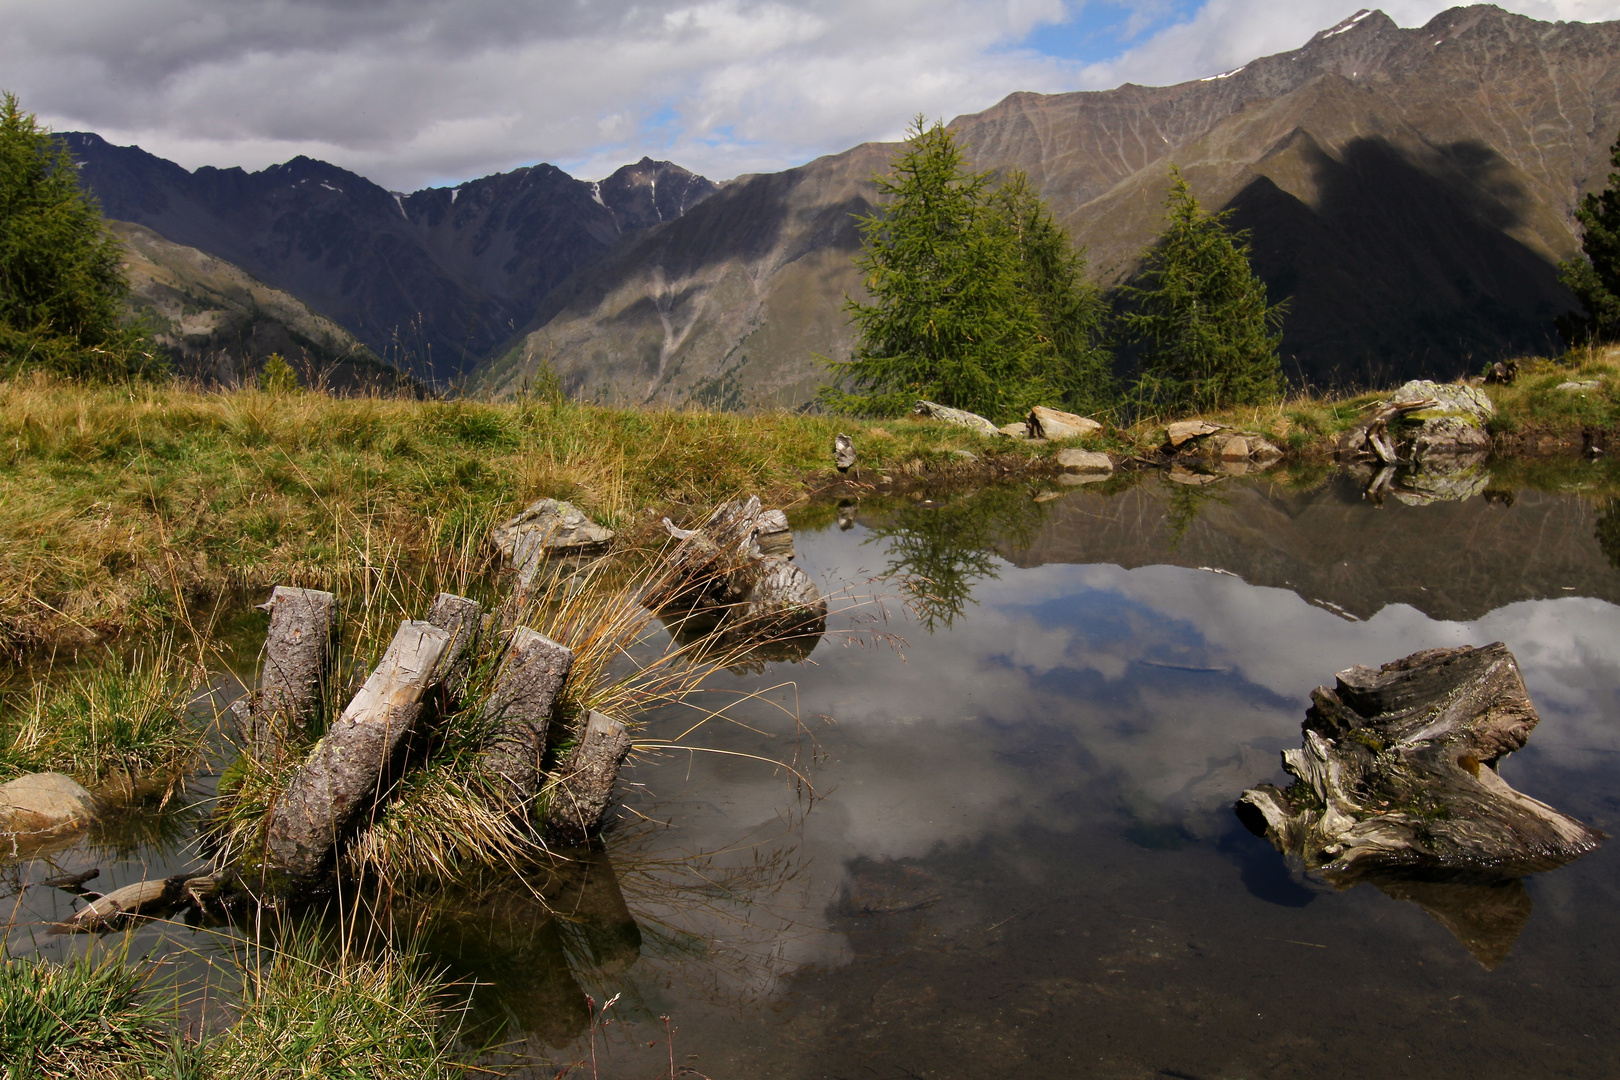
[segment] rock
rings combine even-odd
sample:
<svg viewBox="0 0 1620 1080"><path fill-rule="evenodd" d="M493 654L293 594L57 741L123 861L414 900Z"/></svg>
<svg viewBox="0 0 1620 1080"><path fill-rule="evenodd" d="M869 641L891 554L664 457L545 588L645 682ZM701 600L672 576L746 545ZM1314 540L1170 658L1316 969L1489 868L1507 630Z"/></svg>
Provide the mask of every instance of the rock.
<svg viewBox="0 0 1620 1080"><path fill-rule="evenodd" d="M834 463L840 473L846 472L855 465L856 457L853 439L847 434L840 432L834 438Z"/></svg>
<svg viewBox="0 0 1620 1080"><path fill-rule="evenodd" d="M970 463L979 461L978 456L971 451L964 449L951 450L952 455Z"/></svg>
<svg viewBox="0 0 1620 1080"><path fill-rule="evenodd" d="M1393 404L1416 404L1426 402L1432 403L1419 412L1408 414L1409 418L1421 420L1433 415L1459 415L1472 417L1477 421L1482 422L1495 415L1494 405L1486 393L1475 387L1457 384L1442 384L1427 380L1414 380L1402 385L1388 400Z"/></svg>
<svg viewBox="0 0 1620 1080"><path fill-rule="evenodd" d="M83 827L95 819L98 807L96 797L69 776L54 772L43 772L21 776L0 786L0 835L19 837L43 837Z"/></svg>
<svg viewBox="0 0 1620 1080"><path fill-rule="evenodd" d="M1213 456L1223 461L1248 461L1250 454L1248 442L1244 436L1237 434L1218 434L1209 439L1208 448Z"/></svg>
<svg viewBox="0 0 1620 1080"><path fill-rule="evenodd" d="M1020 439L1026 439L1030 437L1030 427L1025 421L1018 421L1003 426L997 430L1001 434Z"/></svg>
<svg viewBox="0 0 1620 1080"><path fill-rule="evenodd" d="M502 555L509 567L516 570L523 586L528 587L544 559L552 555L574 556L600 554L608 548L614 536L612 531L593 522L580 510L568 502L552 499L539 499L516 516L497 526L491 531L491 542Z"/></svg>
<svg viewBox="0 0 1620 1080"><path fill-rule="evenodd" d="M826 602L815 583L803 569L785 559L765 558L762 563L740 609L728 618L728 630L752 641L786 638L818 638L825 630Z"/></svg>
<svg viewBox="0 0 1620 1080"><path fill-rule="evenodd" d="M1470 385L1442 384L1427 380L1414 380L1403 385L1362 423L1341 437L1339 448L1341 455L1364 459L1372 456L1386 465L1488 451L1491 441L1484 425L1496 412L1486 392Z"/></svg>
<svg viewBox="0 0 1620 1080"><path fill-rule="evenodd" d="M1501 758L1523 747L1539 720L1512 655L1501 642L1487 646L1426 650L1374 669L1358 665L1338 673L1335 687L1315 689L1303 727L1304 747L1283 752L1283 767L1299 781L1286 791L1265 784L1245 791L1234 809L1252 831L1343 888L1367 873L1475 873L1506 877L1555 868L1597 848L1604 835L1511 788L1496 772Z"/></svg>
<svg viewBox="0 0 1620 1080"><path fill-rule="evenodd" d="M1036 405L1032 410L1027 422L1029 436L1052 440L1076 437L1100 430L1102 425L1097 421L1074 414Z"/></svg>
<svg viewBox="0 0 1620 1080"><path fill-rule="evenodd" d="M1570 392L1583 392L1601 389L1601 380L1587 380L1585 381L1567 381L1556 386L1555 390Z"/></svg>
<svg viewBox="0 0 1620 1080"><path fill-rule="evenodd" d="M1112 461L1106 453L1076 449L1065 449L1057 455L1056 462L1065 473L1098 474L1112 473L1114 467Z"/></svg>
<svg viewBox="0 0 1620 1080"><path fill-rule="evenodd" d="M924 400L919 400L914 407L912 414L926 418L969 428L981 434L992 437L999 434L997 427L985 418L973 413L948 407Z"/></svg>
<svg viewBox="0 0 1620 1080"><path fill-rule="evenodd" d="M1167 439L1172 447L1178 448L1190 440L1223 431L1221 426L1202 420L1186 420L1167 425Z"/></svg>

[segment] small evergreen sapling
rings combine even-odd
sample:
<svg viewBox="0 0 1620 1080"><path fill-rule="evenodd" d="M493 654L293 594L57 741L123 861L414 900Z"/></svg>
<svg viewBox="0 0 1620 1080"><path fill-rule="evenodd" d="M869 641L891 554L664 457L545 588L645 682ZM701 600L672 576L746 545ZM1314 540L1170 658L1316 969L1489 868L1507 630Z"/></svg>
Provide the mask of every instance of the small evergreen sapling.
<svg viewBox="0 0 1620 1080"><path fill-rule="evenodd" d="M1285 387L1278 353L1283 305L1268 305L1266 288L1249 266L1246 234L1229 231L1222 222L1226 214L1205 214L1180 172L1172 167L1168 228L1146 253L1140 283L1121 290L1131 307L1121 317L1127 333L1141 348L1139 400L1142 407L1200 411L1240 404L1260 404L1280 399Z"/></svg>

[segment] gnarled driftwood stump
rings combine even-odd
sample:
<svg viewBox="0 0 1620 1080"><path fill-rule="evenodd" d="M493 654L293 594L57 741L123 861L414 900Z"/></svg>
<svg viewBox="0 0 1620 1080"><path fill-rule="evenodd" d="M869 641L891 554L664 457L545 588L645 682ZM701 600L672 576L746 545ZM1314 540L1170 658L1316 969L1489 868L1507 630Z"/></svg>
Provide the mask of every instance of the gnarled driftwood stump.
<svg viewBox="0 0 1620 1080"><path fill-rule="evenodd" d="M1513 656L1501 642L1486 646L1426 650L1374 669L1358 665L1338 674L1335 688L1318 687L1304 723L1304 747L1283 752L1284 768L1298 779L1288 790L1265 784L1244 792L1235 808L1245 825L1342 887L1369 873L1414 870L1512 876L1555 868L1596 848L1604 835L1509 786L1496 772L1501 758L1524 746L1538 719Z"/></svg>

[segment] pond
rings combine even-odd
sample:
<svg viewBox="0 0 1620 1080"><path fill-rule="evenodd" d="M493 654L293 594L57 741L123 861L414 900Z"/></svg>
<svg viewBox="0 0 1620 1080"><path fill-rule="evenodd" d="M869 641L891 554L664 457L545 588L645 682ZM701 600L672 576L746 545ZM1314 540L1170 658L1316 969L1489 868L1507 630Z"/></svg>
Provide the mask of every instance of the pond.
<svg viewBox="0 0 1620 1080"><path fill-rule="evenodd" d="M510 1059L581 1060L593 1003L616 1000L593 1032L602 1076L653 1077L684 1066L711 1077L1100 1076L1104 1077L1609 1076L1620 1074L1620 853L1613 842L1562 868L1515 882L1333 890L1242 828L1231 806L1246 786L1285 781L1278 752L1297 745L1310 691L1353 663L1377 665L1427 647L1504 641L1517 657L1542 724L1500 771L1512 786L1612 835L1620 818L1620 573L1598 537L1614 533L1601 505L1572 494L1495 490L1457 502L1368 501L1348 478L1332 477L1303 492L1248 479L1189 489L1153 477L1120 490L1007 488L827 510L796 533L797 561L834 596L828 633L805 663L762 663L720 675L708 706L727 710L680 740L694 749L644 756L624 773L625 808L589 883L557 886L577 920L550 920L532 903L469 909L429 943L436 960L476 980L479 1014L505 1018ZM180 843L158 836L99 849L104 875L135 880L184 857ZM17 902L10 948L60 950L28 926L67 910L63 892L30 888ZM675 707L647 716L651 736L679 738L699 714ZM896 576L926 577L906 594Z"/></svg>

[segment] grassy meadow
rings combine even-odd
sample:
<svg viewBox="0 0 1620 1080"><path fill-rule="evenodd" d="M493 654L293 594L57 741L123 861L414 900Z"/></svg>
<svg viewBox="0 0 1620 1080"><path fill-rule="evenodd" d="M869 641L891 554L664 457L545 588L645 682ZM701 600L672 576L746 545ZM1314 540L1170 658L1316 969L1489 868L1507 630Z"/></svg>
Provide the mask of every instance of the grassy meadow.
<svg viewBox="0 0 1620 1080"><path fill-rule="evenodd" d="M876 421L781 412L750 415L697 410L611 408L558 399L429 400L198 388L185 382L84 385L35 374L0 382L0 651L74 647L125 631L151 631L205 611L210 601L237 590L285 584L331 587L355 583L381 566L421 564L453 553L463 566L484 560L487 529L538 497L564 497L632 539L647 535L665 513L679 520L728 497L753 493L776 505L792 506L835 480L829 446L840 429L856 437L863 482L984 474L988 468L1036 469L1066 443L1037 447L978 436L958 427L910 420ZM1506 449L1580 448L1580 432L1620 427L1620 349L1526 363L1514 385L1486 388L1500 408L1493 430ZM1303 397L1211 415L1209 419L1266 435L1295 459L1326 456L1336 435L1354 424L1381 395ZM1130 455L1159 445L1167 417L1152 416L1087 437L1079 444ZM1599 388L1579 393L1554 389L1566 381L1598 381Z"/></svg>

